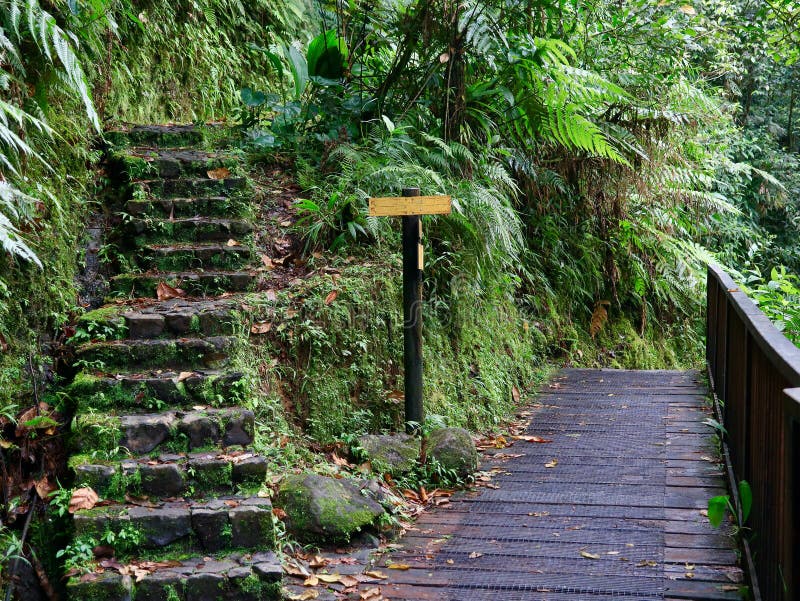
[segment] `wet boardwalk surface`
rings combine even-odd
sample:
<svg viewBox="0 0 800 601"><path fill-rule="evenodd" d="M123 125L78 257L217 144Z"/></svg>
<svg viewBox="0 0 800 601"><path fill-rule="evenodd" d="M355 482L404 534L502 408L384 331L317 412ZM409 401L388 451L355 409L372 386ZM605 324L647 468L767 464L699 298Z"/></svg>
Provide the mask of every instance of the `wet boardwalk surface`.
<svg viewBox="0 0 800 601"><path fill-rule="evenodd" d="M702 422L710 415L705 399L707 392L698 372L583 370L564 370L555 376L530 407L527 434L553 440L545 445L519 441L512 447L484 455L481 470L503 469L492 480L494 486L455 497L450 507L426 514L417 522L417 529L399 541L404 546L384 561L411 565L407 571L385 570L390 580L382 588L386 599L603 601L608 600L739 599L738 584L741 580L734 540L726 528L712 529L702 512L709 498L725 492L722 466L718 462L711 428Z"/></svg>

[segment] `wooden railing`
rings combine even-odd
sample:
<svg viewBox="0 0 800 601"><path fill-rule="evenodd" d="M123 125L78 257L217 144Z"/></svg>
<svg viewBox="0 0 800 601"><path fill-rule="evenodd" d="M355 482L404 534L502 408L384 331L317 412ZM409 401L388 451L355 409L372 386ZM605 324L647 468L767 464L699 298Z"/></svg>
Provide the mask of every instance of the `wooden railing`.
<svg viewBox="0 0 800 601"><path fill-rule="evenodd" d="M800 594L800 350L778 331L770 321L738 287L730 277L717 266L709 266L707 294L707 358L715 392L721 401L723 423L733 471L737 481L747 480L753 491L753 508L746 527L761 596L766 601L799 601Z"/></svg>

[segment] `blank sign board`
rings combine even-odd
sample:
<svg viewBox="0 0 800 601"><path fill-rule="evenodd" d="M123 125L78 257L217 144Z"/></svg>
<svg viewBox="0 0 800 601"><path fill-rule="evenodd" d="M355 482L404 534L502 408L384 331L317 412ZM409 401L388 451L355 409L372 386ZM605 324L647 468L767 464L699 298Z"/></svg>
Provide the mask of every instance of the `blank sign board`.
<svg viewBox="0 0 800 601"><path fill-rule="evenodd" d="M412 197L377 197L369 199L369 216L407 216L416 215L451 214L451 196L414 196Z"/></svg>

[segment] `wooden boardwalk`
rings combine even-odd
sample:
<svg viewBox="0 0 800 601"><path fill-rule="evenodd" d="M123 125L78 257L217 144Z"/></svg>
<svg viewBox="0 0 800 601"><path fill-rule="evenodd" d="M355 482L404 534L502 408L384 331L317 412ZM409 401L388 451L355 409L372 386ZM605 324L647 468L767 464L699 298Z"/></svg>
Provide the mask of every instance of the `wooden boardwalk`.
<svg viewBox="0 0 800 601"><path fill-rule="evenodd" d="M737 564L736 544L728 529L712 529L703 513L710 497L725 493L723 474L712 438L713 430L702 421L711 415L706 405L707 390L697 372L586 370L562 370L530 407L528 433L553 440L547 444L522 442L484 457L481 469L503 468L492 481L498 488L483 488L454 498L451 507L423 515L412 532L401 540L403 547L383 561L411 565L410 570L386 570L390 581L381 588L386 599L579 601L632 600L739 600L738 586L743 576Z"/></svg>

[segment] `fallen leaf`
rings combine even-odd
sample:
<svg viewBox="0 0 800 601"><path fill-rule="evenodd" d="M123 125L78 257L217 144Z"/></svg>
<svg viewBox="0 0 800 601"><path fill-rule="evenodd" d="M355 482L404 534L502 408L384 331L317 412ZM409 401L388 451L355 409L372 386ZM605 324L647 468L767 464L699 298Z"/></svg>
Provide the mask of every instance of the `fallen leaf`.
<svg viewBox="0 0 800 601"><path fill-rule="evenodd" d="M196 374L196 372L190 371L182 371L184 372L180 372L177 378L177 382L182 382Z"/></svg>
<svg viewBox="0 0 800 601"><path fill-rule="evenodd" d="M41 500L47 500L49 496L57 487L49 481L48 477L44 476L39 480L35 481L35 488Z"/></svg>
<svg viewBox="0 0 800 601"><path fill-rule="evenodd" d="M177 298L182 298L186 296L186 292L181 289L172 287L164 282L159 282L156 290L157 298L162 301Z"/></svg>
<svg viewBox="0 0 800 601"><path fill-rule="evenodd" d="M267 290L264 294L267 299L268 300L273 302L277 300L277 295L275 291L276 290L271 289Z"/></svg>
<svg viewBox="0 0 800 601"><path fill-rule="evenodd" d="M274 269L275 265L271 258L269 256L265 255L261 255L261 258L263 263L268 270L270 270Z"/></svg>
<svg viewBox="0 0 800 601"><path fill-rule="evenodd" d="M226 244L226 246L230 247L241 246L241 243L237 241L234 239L229 239Z"/></svg>
<svg viewBox="0 0 800 601"><path fill-rule="evenodd" d="M512 397L512 398L515 403L519 403L520 399L520 394L519 390L516 386L512 386L512 391L511 389Z"/></svg>
<svg viewBox="0 0 800 601"><path fill-rule="evenodd" d="M529 442L534 443L550 443L553 441L550 439L546 439L538 436L526 435L516 435L511 437L512 438Z"/></svg>
<svg viewBox="0 0 800 601"><path fill-rule="evenodd" d="M727 592L732 591L737 591L741 588L740 587L736 585L722 585L718 588L723 591Z"/></svg>
<svg viewBox="0 0 800 601"><path fill-rule="evenodd" d="M319 580L316 575L312 575L310 576L304 580L303 585L306 586L318 586L319 582Z"/></svg>
<svg viewBox="0 0 800 601"><path fill-rule="evenodd" d="M387 575L380 571L376 570L372 570L370 571L366 571L364 574L373 578L381 579L385 579L388 578Z"/></svg>
<svg viewBox="0 0 800 601"><path fill-rule="evenodd" d="M598 560L601 558L599 554L595 554L585 551L581 551L580 554L583 557L589 559Z"/></svg>
<svg viewBox="0 0 800 601"><path fill-rule="evenodd" d="M411 566L406 564L400 563L392 563L387 566L388 569L399 570L409 570Z"/></svg>
<svg viewBox="0 0 800 601"><path fill-rule="evenodd" d="M468 557L471 559L474 559L482 556L484 554L477 552L471 552Z"/></svg>
<svg viewBox="0 0 800 601"><path fill-rule="evenodd" d="M336 299L338 295L338 291L334 290L333 290L326 296L325 301L324 300L325 305L330 305Z"/></svg>
<svg viewBox="0 0 800 601"><path fill-rule="evenodd" d="M353 587L359 584L359 580L352 576L348 575L342 575L339 580L339 583L348 588Z"/></svg>
<svg viewBox="0 0 800 601"><path fill-rule="evenodd" d="M287 514L282 508L278 508L276 507L272 509L273 516L274 514L278 519L282 520L286 518Z"/></svg>
<svg viewBox="0 0 800 601"><path fill-rule="evenodd" d="M292 594L288 595L288 599L295 601L309 601L318 598L320 594L318 590L314 589L309 589L299 594Z"/></svg>
<svg viewBox="0 0 800 601"><path fill-rule="evenodd" d="M381 598L381 592L379 587L375 587L359 593L359 598L365 601L376 601Z"/></svg>
<svg viewBox="0 0 800 601"><path fill-rule="evenodd" d="M229 169L224 167L221 167L216 169L210 170L207 171L207 175L210 179L217 180L221 180L230 177L231 173Z"/></svg>
<svg viewBox="0 0 800 601"><path fill-rule="evenodd" d="M267 333L271 330L272 326L272 322L257 322L252 325L250 330L252 334L263 334Z"/></svg>
<svg viewBox="0 0 800 601"><path fill-rule="evenodd" d="M454 564L454 560L450 559L446 560L446 563L450 565L453 565Z"/></svg>
<svg viewBox="0 0 800 601"><path fill-rule="evenodd" d="M684 4L678 9L682 12L687 15L692 16L696 15L696 11L694 7L688 4Z"/></svg>
<svg viewBox="0 0 800 601"><path fill-rule="evenodd" d="M557 466L558 464L558 460L554 457L551 461L545 464L544 465L545 468L553 468Z"/></svg>
<svg viewBox="0 0 800 601"><path fill-rule="evenodd" d="M321 581L327 583L336 583L341 581L342 576L337 573L332 574L318 574L316 577Z"/></svg>
<svg viewBox="0 0 800 601"><path fill-rule="evenodd" d="M84 487L75 490L73 493L69 503L68 509L69 513L73 514L79 510L88 510L93 508L99 500L99 496L92 488Z"/></svg>

